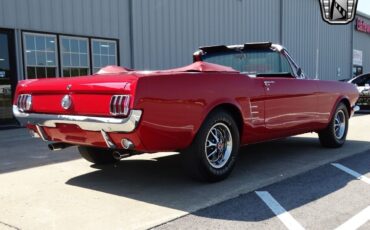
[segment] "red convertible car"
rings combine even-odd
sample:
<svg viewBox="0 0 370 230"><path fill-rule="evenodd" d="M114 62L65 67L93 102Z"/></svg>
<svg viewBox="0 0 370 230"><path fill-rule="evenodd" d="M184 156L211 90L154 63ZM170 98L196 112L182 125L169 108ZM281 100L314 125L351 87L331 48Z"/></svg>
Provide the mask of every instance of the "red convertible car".
<svg viewBox="0 0 370 230"><path fill-rule="evenodd" d="M339 82L310 80L282 46L269 43L255 43L246 45L204 47L194 54L194 63L183 68L161 71L138 71L117 67L106 67L94 76L21 81L17 88L13 108L14 115L20 123L30 129L32 135L53 143L48 145L53 151L77 145L82 157L96 164L112 163L133 154L169 151L180 151L186 169L192 177L207 181L219 181L227 177L233 169L240 146L311 132L317 132L322 145L326 147L341 147L345 142L350 118L356 109L355 104L359 96L358 90L351 84Z"/></svg>

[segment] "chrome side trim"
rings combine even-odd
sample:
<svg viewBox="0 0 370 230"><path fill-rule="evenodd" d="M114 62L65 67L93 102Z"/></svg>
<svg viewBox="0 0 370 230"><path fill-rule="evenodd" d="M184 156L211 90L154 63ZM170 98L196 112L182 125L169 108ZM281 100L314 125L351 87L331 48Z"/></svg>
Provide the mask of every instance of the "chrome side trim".
<svg viewBox="0 0 370 230"><path fill-rule="evenodd" d="M116 145L114 143L111 139L109 135L109 134L102 130L101 129L101 133L104 140L108 148L112 149L116 149Z"/></svg>
<svg viewBox="0 0 370 230"><path fill-rule="evenodd" d="M101 132L102 130L106 132L119 132L128 133L134 131L137 127L142 115L142 110L131 110L127 118L96 117L85 116L65 115L47 114L25 113L21 112L16 105L13 105L13 113L16 118L22 126L26 126L27 124L36 125L43 127L56 127L57 124L69 124L78 125L82 129L88 131L94 131Z"/></svg>

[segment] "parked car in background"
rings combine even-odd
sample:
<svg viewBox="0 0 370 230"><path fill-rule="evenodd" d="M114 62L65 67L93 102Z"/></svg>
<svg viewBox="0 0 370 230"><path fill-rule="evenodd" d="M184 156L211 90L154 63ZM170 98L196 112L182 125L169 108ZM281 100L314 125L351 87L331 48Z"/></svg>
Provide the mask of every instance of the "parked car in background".
<svg viewBox="0 0 370 230"><path fill-rule="evenodd" d="M356 77L348 81L348 82L353 84L356 85L360 95L359 99L357 103L357 104L360 108L361 111L370 110L370 73L368 73Z"/></svg>
<svg viewBox="0 0 370 230"><path fill-rule="evenodd" d="M186 170L194 178L207 181L219 181L226 178L231 172L236 161L240 146L276 139L309 132L317 132L322 146L335 148L340 147L345 143L350 118L356 109L355 104L358 98L358 90L351 84L340 82L311 80L305 76L302 70L291 57L284 47L270 43L255 43L233 46L220 46L204 47L194 54L194 63L181 68L161 71L134 71L118 67L108 68L99 75L84 77L20 81L17 88L13 108L14 115L20 123L28 127L33 135L55 143L48 145L52 150L59 149L74 145L78 146L81 156L96 164L114 163L124 157L135 154L179 151Z"/></svg>

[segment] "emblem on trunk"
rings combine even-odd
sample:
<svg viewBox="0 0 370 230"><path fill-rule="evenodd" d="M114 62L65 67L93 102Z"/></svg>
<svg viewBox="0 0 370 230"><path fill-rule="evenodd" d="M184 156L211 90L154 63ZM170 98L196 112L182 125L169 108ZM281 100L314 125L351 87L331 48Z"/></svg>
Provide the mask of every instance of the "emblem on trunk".
<svg viewBox="0 0 370 230"><path fill-rule="evenodd" d="M70 96L71 95L65 95L62 100L61 103L62 108L66 110L68 110L72 105L72 100Z"/></svg>
<svg viewBox="0 0 370 230"><path fill-rule="evenodd" d="M70 83L67 87L67 90L70 90L72 86Z"/></svg>
<svg viewBox="0 0 370 230"><path fill-rule="evenodd" d="M328 22L330 24L346 24L354 20L355 15L357 10L357 6L358 0L320 0L320 4L322 13L322 17L324 21Z"/></svg>

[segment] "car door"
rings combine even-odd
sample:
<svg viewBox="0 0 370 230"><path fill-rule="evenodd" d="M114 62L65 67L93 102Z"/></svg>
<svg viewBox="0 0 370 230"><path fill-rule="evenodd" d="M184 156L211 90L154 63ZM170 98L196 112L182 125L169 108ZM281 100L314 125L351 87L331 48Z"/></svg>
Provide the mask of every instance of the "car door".
<svg viewBox="0 0 370 230"><path fill-rule="evenodd" d="M263 77L266 95L265 102L265 125L268 132L272 135L277 137L281 135L293 134L306 129L309 131L310 127L315 121L316 117L317 101L316 92L317 86L316 81L290 78L279 78Z"/></svg>
<svg viewBox="0 0 370 230"><path fill-rule="evenodd" d="M278 74L258 76L263 79L263 81L265 92L265 124L267 132L269 133L271 138L276 138L282 136L291 135L305 131L311 131L312 126L314 123L317 116L317 98L318 86L315 80L300 79L295 76L294 66L291 65L286 56L280 53L276 53L279 55L273 58L272 62L279 62L272 65L277 67L273 71L278 73Z"/></svg>

